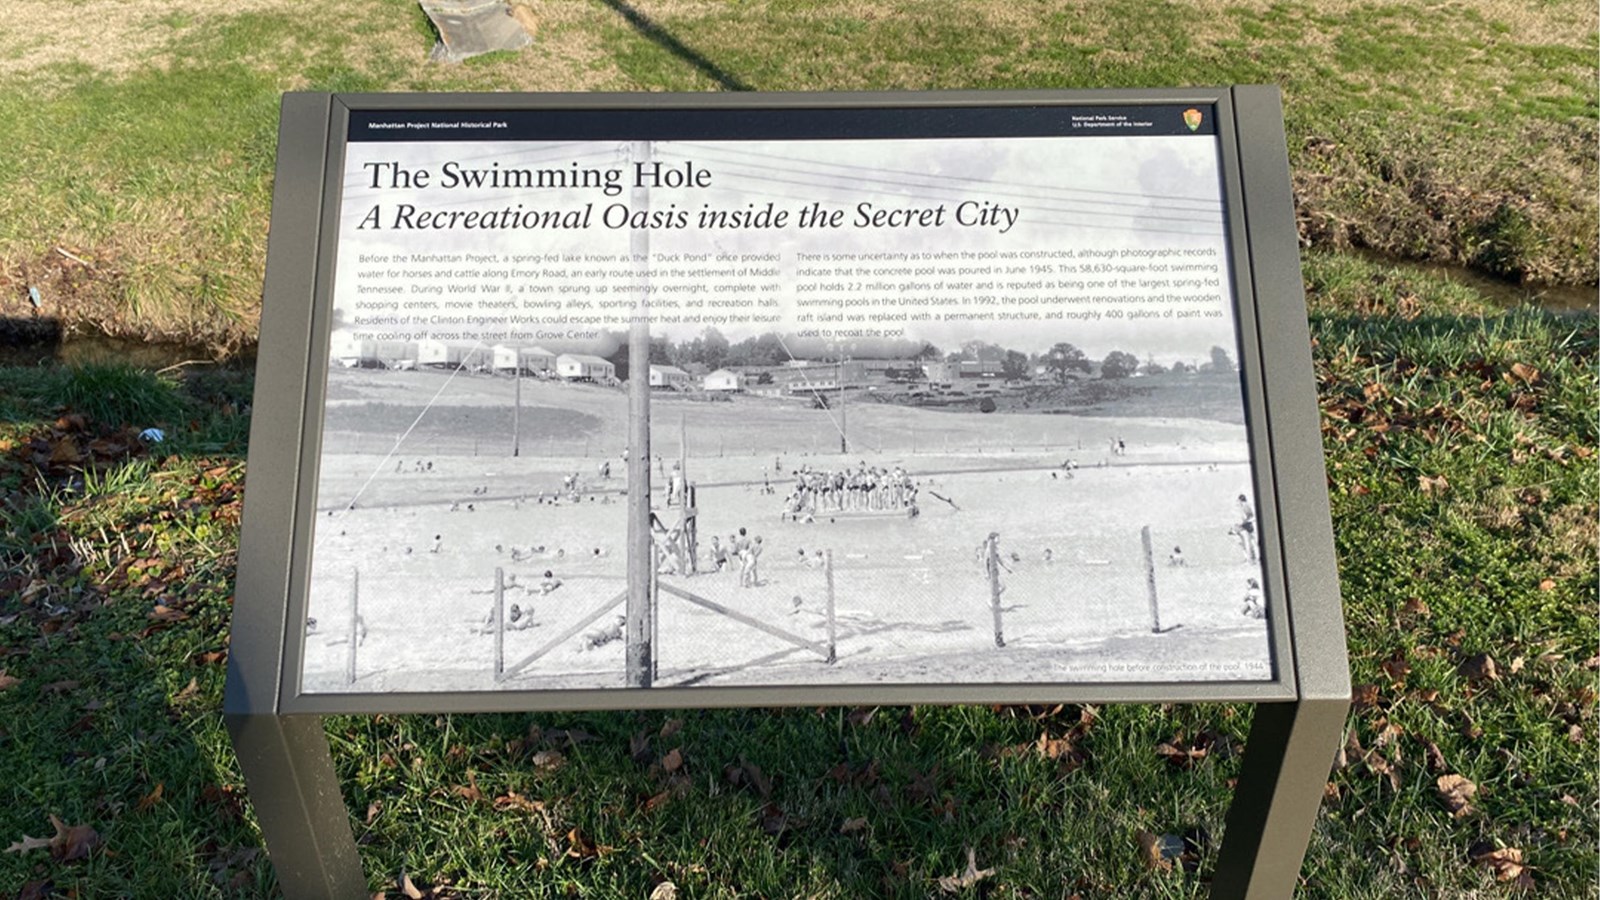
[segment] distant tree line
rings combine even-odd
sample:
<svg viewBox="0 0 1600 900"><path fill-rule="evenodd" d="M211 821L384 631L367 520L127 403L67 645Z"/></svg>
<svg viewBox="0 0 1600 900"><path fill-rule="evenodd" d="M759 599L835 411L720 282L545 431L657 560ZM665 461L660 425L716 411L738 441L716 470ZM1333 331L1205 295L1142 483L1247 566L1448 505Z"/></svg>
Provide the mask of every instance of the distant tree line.
<svg viewBox="0 0 1600 900"><path fill-rule="evenodd" d="M946 353L930 342L897 340L852 341L851 350L824 339L789 337L770 332L731 343L716 327L708 327L691 339L675 342L661 336L651 339L649 358L651 365L703 366L708 372L723 368L756 368L780 366L794 360L833 362L845 357L905 360L904 367L889 367L884 374L896 380L924 380L923 363L941 360L948 363L974 362L985 363L985 370L1011 381L1030 380L1037 371L1061 384L1075 376L1088 377L1097 370L1101 379L1123 379L1137 374L1154 375L1169 373L1232 372L1236 369L1228 352L1218 345L1211 348L1208 361L1200 364L1177 362L1167 367L1151 359L1142 363L1132 352L1113 350L1097 363L1070 342L1059 342L1044 352L1031 354L980 340L964 341L959 348ZM608 358L622 380L628 377L627 335L616 334L618 349Z"/></svg>

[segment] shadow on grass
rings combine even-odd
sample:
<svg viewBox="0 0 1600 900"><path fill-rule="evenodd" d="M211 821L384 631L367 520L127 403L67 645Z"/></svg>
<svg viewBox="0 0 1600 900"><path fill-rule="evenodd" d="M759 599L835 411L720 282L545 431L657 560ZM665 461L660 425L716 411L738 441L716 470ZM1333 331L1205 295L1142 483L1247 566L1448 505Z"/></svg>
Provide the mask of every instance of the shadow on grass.
<svg viewBox="0 0 1600 900"><path fill-rule="evenodd" d="M196 896L209 892L258 894L273 880L247 818L242 789L218 716L226 651L250 396L250 375L237 369L193 370L171 377L119 364L39 365L30 359L25 367L0 367L0 669L16 680L0 692L0 764L14 801L0 808L0 835L51 834L51 815L68 825L91 827L101 843L82 861L63 860L43 850L0 855L0 883L21 887L24 895Z"/></svg>
<svg viewBox="0 0 1600 900"><path fill-rule="evenodd" d="M615 11L641 35L686 62L727 91L753 91L753 87L722 68L695 50L685 45L658 23L623 0L601 0Z"/></svg>

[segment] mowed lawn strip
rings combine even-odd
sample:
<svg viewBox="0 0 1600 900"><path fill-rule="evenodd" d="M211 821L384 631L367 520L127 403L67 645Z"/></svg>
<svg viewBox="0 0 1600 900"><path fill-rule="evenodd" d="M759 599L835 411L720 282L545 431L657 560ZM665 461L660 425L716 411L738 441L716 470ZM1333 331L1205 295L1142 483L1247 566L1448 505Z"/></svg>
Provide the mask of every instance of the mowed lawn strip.
<svg viewBox="0 0 1600 900"><path fill-rule="evenodd" d="M1318 248L1365 247L1400 257L1462 264L1515 281L1593 284L1597 262L1597 53L1600 13L1580 0L1517 4L1477 0L1435 7L1333 0L1138 3L1122 0L1076 8L1041 2L915 0L828 5L801 1L640 0L630 3L524 0L536 31L533 47L447 66L426 62L434 38L426 19L409 0L368 0L310 7L281 0L250 0L221 7L184 0L89 0L68 8L43 0L22 0L0 37L0 120L7 124L7 152L0 155L0 315L32 317L27 287L39 288L45 313L70 327L202 343L222 353L254 341L281 91L345 91L836 90L1075 88L1271 83L1282 86L1302 237ZM40 32L62 38L41 47Z"/></svg>
<svg viewBox="0 0 1600 900"><path fill-rule="evenodd" d="M524 715L334 717L327 727L372 890L397 892L402 874L439 896L645 896L664 879L688 896L933 896L942 879L990 869L966 894L1202 897L1249 729L1248 708L1210 704L1178 707L792 709ZM1532 885L1535 896L1584 896L1596 869L1596 545L1595 321L1524 310L1496 314L1448 283L1313 255L1308 261L1314 351L1356 693L1347 745L1336 761L1306 864L1306 897L1501 896ZM94 896L261 896L273 881L219 717L249 394L248 377L193 371L183 379L128 370L0 370L0 670L0 765L16 799L0 809L0 845L0 885ZM50 815L77 831L57 855L24 840L55 835ZM168 433L163 445L140 446L130 433L154 425ZM1150 864L1144 846L1176 852L1169 868Z"/></svg>

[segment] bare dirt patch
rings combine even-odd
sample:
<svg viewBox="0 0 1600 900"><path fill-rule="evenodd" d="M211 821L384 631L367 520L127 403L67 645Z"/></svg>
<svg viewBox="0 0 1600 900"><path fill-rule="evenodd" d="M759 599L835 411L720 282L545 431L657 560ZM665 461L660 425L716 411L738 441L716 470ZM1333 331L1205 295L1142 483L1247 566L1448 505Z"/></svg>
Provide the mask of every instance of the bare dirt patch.
<svg viewBox="0 0 1600 900"><path fill-rule="evenodd" d="M115 75L165 62L161 51L169 45L173 36L203 18L221 14L282 10L292 6L284 0L231 0L223 6L201 0L83 0L71 4L45 0L14 0L7 4L7 25L0 33L0 75L24 73L54 64L78 64Z"/></svg>

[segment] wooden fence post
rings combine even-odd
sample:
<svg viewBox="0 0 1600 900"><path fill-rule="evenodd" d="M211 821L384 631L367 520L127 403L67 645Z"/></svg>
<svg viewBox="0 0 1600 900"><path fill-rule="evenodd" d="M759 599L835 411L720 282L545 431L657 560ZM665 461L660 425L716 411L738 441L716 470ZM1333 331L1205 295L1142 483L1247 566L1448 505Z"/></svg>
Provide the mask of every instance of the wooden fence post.
<svg viewBox="0 0 1600 900"><path fill-rule="evenodd" d="M1158 598L1154 564L1154 554L1150 526L1142 527L1141 538L1145 565L1146 583L1153 633L1161 633L1161 628L1159 616Z"/></svg>
<svg viewBox="0 0 1600 900"><path fill-rule="evenodd" d="M836 637L835 594L832 552L829 548L824 555L824 565L826 580L826 620L828 640L828 650L827 663L832 664L836 662Z"/></svg>
<svg viewBox="0 0 1600 900"><path fill-rule="evenodd" d="M995 644L997 648L1005 648L1000 600L1003 589L999 577L999 569L998 532L992 532L987 539L987 566L990 590Z"/></svg>
<svg viewBox="0 0 1600 900"><path fill-rule="evenodd" d="M349 643L347 655L346 678L348 684L354 684L356 680L358 632L360 623L359 606L359 570L353 568L350 598L350 615L348 631L348 637Z"/></svg>

